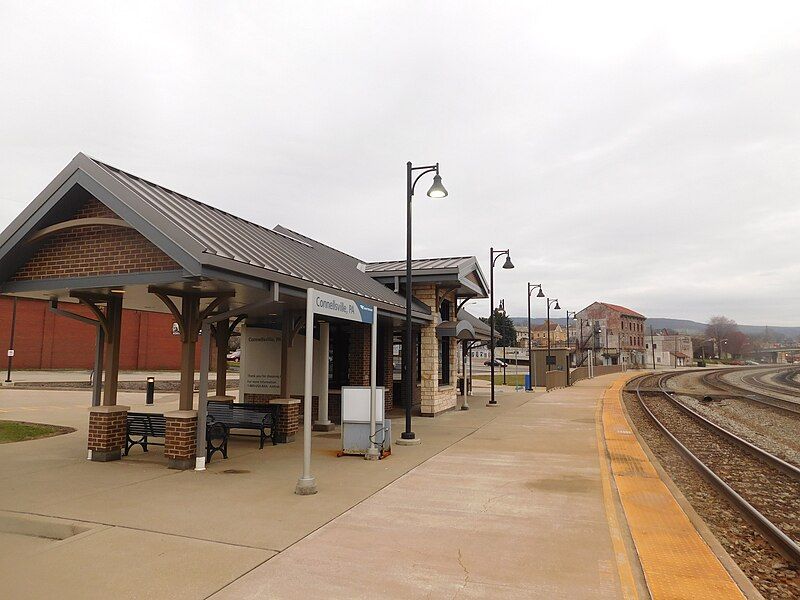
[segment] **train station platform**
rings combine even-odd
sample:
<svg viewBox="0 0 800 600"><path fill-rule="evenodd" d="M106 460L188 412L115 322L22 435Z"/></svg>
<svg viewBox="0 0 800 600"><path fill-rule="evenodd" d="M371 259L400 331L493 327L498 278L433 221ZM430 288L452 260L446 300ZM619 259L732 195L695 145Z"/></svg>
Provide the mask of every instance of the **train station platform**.
<svg viewBox="0 0 800 600"><path fill-rule="evenodd" d="M77 525L84 532L60 541L36 540L41 547L0 566L0 576L19 598L59 595L64 598L127 597L132 588L146 596L166 592L173 598L461 598L742 598L741 592L686 517L648 459L626 421L620 398L621 387L630 374L602 376L547 393L499 392L499 408L486 407L479 388L470 411L451 411L436 419L417 419L414 425L424 444L401 449L386 460L375 462L336 457L336 434L314 434L316 472L323 484L315 497L292 495L289 483L296 477L301 442L258 450L245 440L236 442L228 461L213 461L206 473L169 471L159 467L160 450L105 464L86 462L82 442L86 406L69 408L64 401L79 402L80 392L1 391L2 417L63 423L80 430L74 434L0 447L0 549L18 547L19 535L3 533L3 523L34 519L36 526ZM172 396L156 394L158 406L176 402ZM95 564L88 578L82 574L86 564Z"/></svg>

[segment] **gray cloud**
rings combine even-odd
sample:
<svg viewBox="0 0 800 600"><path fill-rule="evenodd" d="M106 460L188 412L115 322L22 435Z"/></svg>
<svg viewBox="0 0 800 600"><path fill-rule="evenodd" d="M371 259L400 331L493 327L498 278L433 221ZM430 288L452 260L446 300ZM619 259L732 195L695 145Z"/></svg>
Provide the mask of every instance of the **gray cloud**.
<svg viewBox="0 0 800 600"><path fill-rule="evenodd" d="M56 3L0 3L0 78L4 88L0 100L0 224L6 225L78 150L265 225L282 223L368 259L397 258L404 254L404 161L439 161L450 197L435 201L418 194L415 203L415 255L477 254L485 264L489 246L511 247L517 269L498 273L496 291L513 314L525 314L525 281L543 282L548 293L576 311L597 298L624 304L650 315L704 319L719 312L749 324L798 325L800 271L796 259L800 178L800 8L791 2L759 6L718 3L671 5L656 12L635 2L618 5L503 3L493 5L341 3Z"/></svg>

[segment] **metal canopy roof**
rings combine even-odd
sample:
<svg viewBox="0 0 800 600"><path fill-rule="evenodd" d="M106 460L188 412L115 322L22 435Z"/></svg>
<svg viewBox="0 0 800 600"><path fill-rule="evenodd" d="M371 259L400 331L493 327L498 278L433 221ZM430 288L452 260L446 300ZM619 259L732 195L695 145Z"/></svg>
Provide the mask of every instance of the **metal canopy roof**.
<svg viewBox="0 0 800 600"><path fill-rule="evenodd" d="M488 297L488 286L476 257L472 256L462 256L458 257L443 257L412 260L412 276L416 282L456 283L460 285L457 294L462 297L483 298ZM388 284L393 282L397 285L404 282L406 265L405 261L383 261L379 262L366 263L365 268L366 272L381 282Z"/></svg>
<svg viewBox="0 0 800 600"><path fill-rule="evenodd" d="M402 315L406 300L359 269L357 259L282 228L269 229L210 206L79 153L45 190L0 234L0 262L10 263L14 247L31 234L65 194L76 186L80 186L106 205L178 263L189 276L225 279L226 272L237 278L277 282L302 289L313 287L369 300L386 310ZM430 319L430 310L424 306L414 305L415 316ZM9 276L6 268L0 276L0 283Z"/></svg>

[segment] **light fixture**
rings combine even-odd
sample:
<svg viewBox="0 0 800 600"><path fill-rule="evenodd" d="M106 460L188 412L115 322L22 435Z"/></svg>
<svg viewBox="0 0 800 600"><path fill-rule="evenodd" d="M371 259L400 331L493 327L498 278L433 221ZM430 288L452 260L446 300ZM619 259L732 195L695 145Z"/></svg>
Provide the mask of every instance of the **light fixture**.
<svg viewBox="0 0 800 600"><path fill-rule="evenodd" d="M510 254L508 254L506 259L502 268L505 269L513 269L514 267L510 257Z"/></svg>
<svg viewBox="0 0 800 600"><path fill-rule="evenodd" d="M437 173L433 179L433 183L427 193L427 196L433 198L445 198L448 194L442 183L441 176Z"/></svg>
<svg viewBox="0 0 800 600"><path fill-rule="evenodd" d="M540 298L545 297L545 295L540 286L537 296L538 297Z"/></svg>
<svg viewBox="0 0 800 600"><path fill-rule="evenodd" d="M126 290L122 289L113 289L112 288L111 293L116 294L124 294Z"/></svg>
<svg viewBox="0 0 800 600"><path fill-rule="evenodd" d="M560 310L560 307L558 301L556 301L556 303L554 307L554 310Z"/></svg>

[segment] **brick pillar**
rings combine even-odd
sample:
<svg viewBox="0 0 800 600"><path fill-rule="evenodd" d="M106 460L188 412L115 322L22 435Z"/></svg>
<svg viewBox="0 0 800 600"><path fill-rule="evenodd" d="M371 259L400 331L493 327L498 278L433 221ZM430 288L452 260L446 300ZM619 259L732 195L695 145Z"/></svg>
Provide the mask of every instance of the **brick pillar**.
<svg viewBox="0 0 800 600"><path fill-rule="evenodd" d="M120 405L112 406L98 406L90 408L89 413L88 447L90 460L101 462L120 460L122 450L125 446L126 436L126 418L129 407Z"/></svg>
<svg viewBox="0 0 800 600"><path fill-rule="evenodd" d="M392 410L394 404L393 399L393 371L394 367L393 360L393 331L391 327L386 327L383 338L384 350L384 363L385 411Z"/></svg>
<svg viewBox="0 0 800 600"><path fill-rule="evenodd" d="M295 441L295 435L299 429L300 413L301 400L293 398L272 399L269 404L278 406L276 429L276 441L279 443L288 443Z"/></svg>
<svg viewBox="0 0 800 600"><path fill-rule="evenodd" d="M197 411L191 410L180 410L165 413L166 424L165 433L165 449L164 454L168 461L168 468L185 470L194 468L195 464L196 454Z"/></svg>
<svg viewBox="0 0 800 600"><path fill-rule="evenodd" d="M349 385L356 386L370 386L370 354L371 338L370 325L362 324L356 324L351 327L349 338L348 358L349 356L348 371L348 379Z"/></svg>

